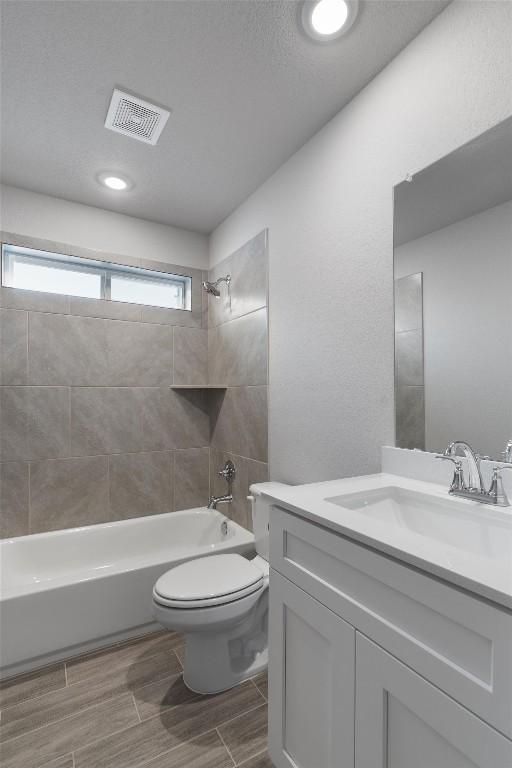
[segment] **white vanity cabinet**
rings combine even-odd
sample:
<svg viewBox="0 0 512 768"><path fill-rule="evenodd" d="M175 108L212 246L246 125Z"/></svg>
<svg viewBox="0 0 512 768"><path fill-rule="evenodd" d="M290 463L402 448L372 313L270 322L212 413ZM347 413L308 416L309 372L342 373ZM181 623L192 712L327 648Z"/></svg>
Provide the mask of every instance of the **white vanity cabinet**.
<svg viewBox="0 0 512 768"><path fill-rule="evenodd" d="M354 542L342 535L274 506L270 525L269 752L276 768L502 768L512 768L512 613Z"/></svg>
<svg viewBox="0 0 512 768"><path fill-rule="evenodd" d="M506 738L388 653L359 633L356 633L355 748L355 768L484 768L509 768L512 764L512 743Z"/></svg>
<svg viewBox="0 0 512 768"><path fill-rule="evenodd" d="M269 677L271 708L269 712L269 744L273 745L272 756L276 768L354 768L354 731L355 629L275 571L271 578L270 643Z"/></svg>

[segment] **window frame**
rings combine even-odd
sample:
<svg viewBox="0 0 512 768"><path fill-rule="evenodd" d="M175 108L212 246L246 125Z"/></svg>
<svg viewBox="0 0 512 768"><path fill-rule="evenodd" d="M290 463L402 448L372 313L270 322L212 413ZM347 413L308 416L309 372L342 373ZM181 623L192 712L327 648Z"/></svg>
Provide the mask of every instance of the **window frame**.
<svg viewBox="0 0 512 768"><path fill-rule="evenodd" d="M16 258L22 256L25 263L29 263L51 266L58 265L60 269L77 272L95 274L100 276L100 296L91 300L99 301L104 300L169 310L192 312L192 285L193 277L188 274L179 274L154 270L141 266L131 266L109 261L54 252L11 244L3 242L1 252L1 286L13 290L21 290L34 291L35 289L12 285L13 279L13 262ZM111 299L111 284L113 276L120 276L146 283L180 285L183 297L182 306L165 306L161 304L150 304L134 301ZM40 291L52 295L65 295L50 291ZM72 293L67 295L79 298L85 297Z"/></svg>

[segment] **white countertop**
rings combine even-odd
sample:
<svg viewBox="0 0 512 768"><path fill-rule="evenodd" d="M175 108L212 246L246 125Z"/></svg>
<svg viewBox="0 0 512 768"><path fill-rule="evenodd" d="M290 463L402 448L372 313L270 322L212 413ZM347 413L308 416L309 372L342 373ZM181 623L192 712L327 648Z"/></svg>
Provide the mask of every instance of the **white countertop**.
<svg viewBox="0 0 512 768"><path fill-rule="evenodd" d="M476 526L477 532L485 543L492 528L495 536L497 531L512 542L512 507L498 508L448 496L447 487L392 474L378 474L296 486L289 486L272 483L259 485L261 492L277 504L305 519L321 525L352 540L363 544L512 610L512 555L504 560L492 557L492 549L486 557L440 540L419 534L400 525L380 520L334 504L326 499L347 494L374 490L391 486L427 494L444 501L448 498L461 508L457 510L468 515L468 525ZM465 523L463 516L460 525Z"/></svg>

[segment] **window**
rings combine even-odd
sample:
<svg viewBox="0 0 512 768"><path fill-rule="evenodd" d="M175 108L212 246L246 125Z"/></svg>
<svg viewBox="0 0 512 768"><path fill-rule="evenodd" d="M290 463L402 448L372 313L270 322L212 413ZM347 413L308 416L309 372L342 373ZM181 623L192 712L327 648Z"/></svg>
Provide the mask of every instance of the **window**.
<svg viewBox="0 0 512 768"><path fill-rule="evenodd" d="M98 299L102 299L191 311L191 277L158 272L136 267L130 267L84 258L57 254L10 245L2 245L2 286Z"/></svg>

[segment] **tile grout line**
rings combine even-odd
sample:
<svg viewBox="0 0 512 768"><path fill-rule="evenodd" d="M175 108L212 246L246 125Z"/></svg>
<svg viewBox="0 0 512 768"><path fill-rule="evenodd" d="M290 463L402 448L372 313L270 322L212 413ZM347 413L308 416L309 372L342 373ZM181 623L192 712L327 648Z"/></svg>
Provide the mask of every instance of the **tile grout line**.
<svg viewBox="0 0 512 768"><path fill-rule="evenodd" d="M264 701L268 703L268 699L263 693L255 681L255 679L254 678L250 678L251 681L254 685L262 697L263 697Z"/></svg>
<svg viewBox="0 0 512 768"><path fill-rule="evenodd" d="M232 761L233 763L233 767L237 765L235 760L225 741L222 736L219 730L219 726L214 729L227 752L229 757Z"/></svg>
<svg viewBox="0 0 512 768"><path fill-rule="evenodd" d="M237 768L242 768L255 758L258 757L262 756L266 756L268 752L268 748L264 748L261 752L256 753L253 755L244 760L243 762L238 764Z"/></svg>
<svg viewBox="0 0 512 768"><path fill-rule="evenodd" d="M177 660L182 674L184 670L184 667L181 661L181 660L176 652L176 649L173 648L172 651L176 657Z"/></svg>
<svg viewBox="0 0 512 768"><path fill-rule="evenodd" d="M132 694L132 698L135 709L140 724L141 722L142 724L142 719L139 712L136 701L133 691L130 693Z"/></svg>
<svg viewBox="0 0 512 768"><path fill-rule="evenodd" d="M239 713L233 717L219 724L216 728L221 728L250 713L254 712L258 709L262 707L266 704L266 700L262 697L263 701L249 709ZM262 693L258 691L261 694Z"/></svg>

